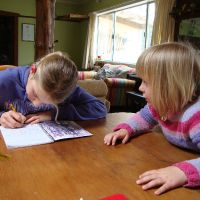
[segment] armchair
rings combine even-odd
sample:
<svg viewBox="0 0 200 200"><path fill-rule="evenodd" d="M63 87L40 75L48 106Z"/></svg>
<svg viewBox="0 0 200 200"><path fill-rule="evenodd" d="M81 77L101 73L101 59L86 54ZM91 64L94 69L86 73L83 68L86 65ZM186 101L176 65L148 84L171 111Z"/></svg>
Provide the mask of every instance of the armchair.
<svg viewBox="0 0 200 200"><path fill-rule="evenodd" d="M133 80L129 80L125 78L106 78L103 80L107 86L108 90L106 97L106 99L110 102L110 106L111 110L114 110L120 108L125 108L126 106L126 91L133 90L135 85L135 81ZM95 79L97 74L97 72L93 71L79 71L79 80ZM92 82L87 82L91 84L90 88L91 87L93 87Z"/></svg>
<svg viewBox="0 0 200 200"><path fill-rule="evenodd" d="M118 108L122 107L121 108L126 106L126 93L127 91L131 91L133 90L135 85L135 81L134 80L130 80L123 78L106 78L104 81L108 87L108 91L107 98L109 100L112 107Z"/></svg>
<svg viewBox="0 0 200 200"><path fill-rule="evenodd" d="M102 101L103 101L107 108L108 113L110 109L110 102L106 99L108 91L108 90L107 86L103 80L87 79L85 80L78 80L78 85L89 93L96 97Z"/></svg>

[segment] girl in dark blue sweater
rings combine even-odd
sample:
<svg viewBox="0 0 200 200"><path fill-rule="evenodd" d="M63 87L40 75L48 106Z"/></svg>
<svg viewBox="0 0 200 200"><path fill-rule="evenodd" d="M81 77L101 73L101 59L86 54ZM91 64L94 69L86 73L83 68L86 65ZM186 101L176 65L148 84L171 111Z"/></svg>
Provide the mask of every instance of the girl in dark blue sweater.
<svg viewBox="0 0 200 200"><path fill-rule="evenodd" d="M18 67L1 71L0 72L0 122L2 126L12 128L22 127L25 122L25 124L32 123L36 123L47 120L92 120L105 117L107 112L105 104L76 85L77 81L77 69L74 63L69 58L67 55L61 52L54 52L44 57L38 62L30 66Z"/></svg>

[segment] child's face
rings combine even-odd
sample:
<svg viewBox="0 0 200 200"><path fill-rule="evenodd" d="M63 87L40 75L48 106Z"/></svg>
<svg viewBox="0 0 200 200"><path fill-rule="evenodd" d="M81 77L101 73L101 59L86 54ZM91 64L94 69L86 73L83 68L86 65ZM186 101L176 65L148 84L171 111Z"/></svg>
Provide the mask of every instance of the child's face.
<svg viewBox="0 0 200 200"><path fill-rule="evenodd" d="M26 87L26 92L29 100L36 106L38 106L42 104L53 104L53 103L50 97L40 86L35 79L34 79L30 77L28 80Z"/></svg>
<svg viewBox="0 0 200 200"><path fill-rule="evenodd" d="M147 81L143 79L142 78L142 82L139 88L139 89L143 94L144 97L148 103L151 103L150 96L151 98L151 93L150 86L148 82L149 81Z"/></svg>

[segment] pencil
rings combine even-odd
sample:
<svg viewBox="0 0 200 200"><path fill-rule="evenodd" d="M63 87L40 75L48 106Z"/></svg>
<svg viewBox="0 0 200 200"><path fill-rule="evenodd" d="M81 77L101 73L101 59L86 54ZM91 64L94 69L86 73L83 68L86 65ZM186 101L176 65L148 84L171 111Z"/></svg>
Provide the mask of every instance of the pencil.
<svg viewBox="0 0 200 200"><path fill-rule="evenodd" d="M16 112L16 109L12 103L11 102L10 106L9 106L12 111Z"/></svg>
<svg viewBox="0 0 200 200"><path fill-rule="evenodd" d="M9 106L10 110L11 110L15 112L17 112L17 111L13 104L11 102ZM23 120L23 122L20 120L21 121L17 120L18 122L23 124L24 122Z"/></svg>

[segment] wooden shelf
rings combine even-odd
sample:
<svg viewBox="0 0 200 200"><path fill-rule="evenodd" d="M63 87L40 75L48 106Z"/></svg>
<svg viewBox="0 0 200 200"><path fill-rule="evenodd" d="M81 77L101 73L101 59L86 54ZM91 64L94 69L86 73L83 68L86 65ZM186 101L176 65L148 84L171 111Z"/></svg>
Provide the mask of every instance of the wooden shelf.
<svg viewBox="0 0 200 200"><path fill-rule="evenodd" d="M84 20L88 20L89 18L89 16L88 15L84 15L78 14L71 13L61 16L56 17L56 20L67 21L80 22Z"/></svg>

